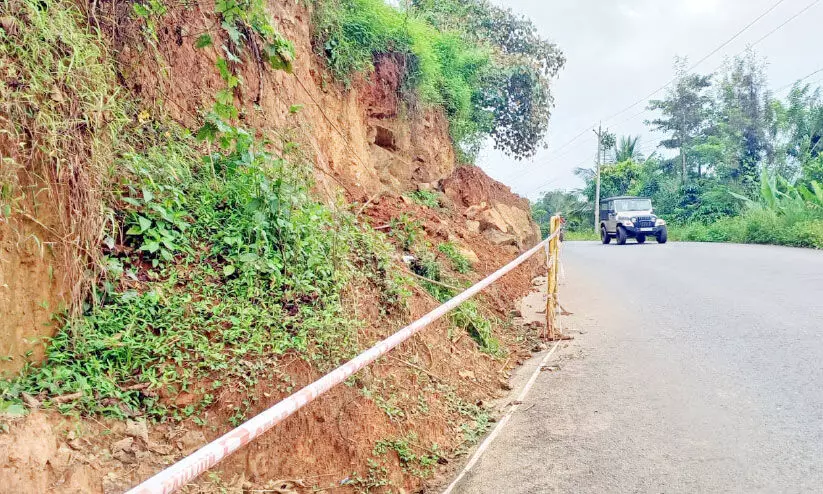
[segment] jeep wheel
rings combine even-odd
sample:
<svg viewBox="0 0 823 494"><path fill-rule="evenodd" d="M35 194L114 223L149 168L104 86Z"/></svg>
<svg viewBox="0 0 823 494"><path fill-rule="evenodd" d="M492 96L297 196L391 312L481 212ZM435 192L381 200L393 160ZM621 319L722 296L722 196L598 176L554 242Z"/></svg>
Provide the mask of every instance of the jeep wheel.
<svg viewBox="0 0 823 494"><path fill-rule="evenodd" d="M665 244L667 241L667 229L666 227L662 227L660 231L656 234L656 239L659 244Z"/></svg>
<svg viewBox="0 0 823 494"><path fill-rule="evenodd" d="M611 240L611 238L608 234L606 229L603 225L600 230L601 241L603 245L608 244L609 244Z"/></svg>
<svg viewBox="0 0 823 494"><path fill-rule="evenodd" d="M644 235L638 235L636 238L638 244L642 244L646 242L646 236Z"/></svg>
<svg viewBox="0 0 823 494"><path fill-rule="evenodd" d="M620 245L625 245L627 238L627 234L626 230L622 226L618 226L617 229L617 244Z"/></svg>

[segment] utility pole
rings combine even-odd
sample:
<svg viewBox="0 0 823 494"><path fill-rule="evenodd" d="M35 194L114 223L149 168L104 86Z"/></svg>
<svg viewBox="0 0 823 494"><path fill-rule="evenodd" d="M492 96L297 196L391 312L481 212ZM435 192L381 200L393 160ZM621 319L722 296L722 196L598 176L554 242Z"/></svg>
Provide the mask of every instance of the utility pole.
<svg viewBox="0 0 823 494"><path fill-rule="evenodd" d="M594 211L595 217L594 227L596 233L600 231L600 199L601 177L601 158L602 136L602 120L598 126L598 130L594 132L597 136L597 147L596 170L596 183L595 198Z"/></svg>

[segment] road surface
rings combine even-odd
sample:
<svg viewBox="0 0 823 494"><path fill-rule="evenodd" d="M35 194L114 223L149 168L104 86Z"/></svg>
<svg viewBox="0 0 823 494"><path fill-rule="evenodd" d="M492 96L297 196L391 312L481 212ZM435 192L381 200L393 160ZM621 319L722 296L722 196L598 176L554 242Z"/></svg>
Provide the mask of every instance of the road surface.
<svg viewBox="0 0 823 494"><path fill-rule="evenodd" d="M823 492L823 252L779 247L681 243L636 245L630 240L626 246L568 242L563 251L565 282L561 286L561 302L576 315L564 318L575 340L557 351L558 372L542 372L527 400L480 461L454 490L459 493L631 492Z"/></svg>

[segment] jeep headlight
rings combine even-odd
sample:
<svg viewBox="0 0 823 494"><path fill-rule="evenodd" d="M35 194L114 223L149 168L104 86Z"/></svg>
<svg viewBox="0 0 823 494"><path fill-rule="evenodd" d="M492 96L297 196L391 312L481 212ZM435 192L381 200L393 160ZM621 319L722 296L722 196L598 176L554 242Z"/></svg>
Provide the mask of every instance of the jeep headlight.
<svg viewBox="0 0 823 494"><path fill-rule="evenodd" d="M655 222L655 226L666 226L666 224L665 220L658 218Z"/></svg>
<svg viewBox="0 0 823 494"><path fill-rule="evenodd" d="M625 226L632 227L634 226L634 222L630 219L625 219L620 222Z"/></svg>

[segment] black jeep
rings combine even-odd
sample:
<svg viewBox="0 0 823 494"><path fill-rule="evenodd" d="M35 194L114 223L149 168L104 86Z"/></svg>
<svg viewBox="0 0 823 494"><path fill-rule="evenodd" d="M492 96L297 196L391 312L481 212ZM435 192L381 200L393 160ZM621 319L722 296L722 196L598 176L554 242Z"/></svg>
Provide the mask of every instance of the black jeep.
<svg viewBox="0 0 823 494"><path fill-rule="evenodd" d="M609 244L612 238L616 238L618 245L624 245L629 237L635 238L639 244L645 243L647 236L654 236L659 244L667 243L667 231L666 222L653 214L652 203L650 199L630 196L620 196L602 200L600 206L600 232L602 244Z"/></svg>

